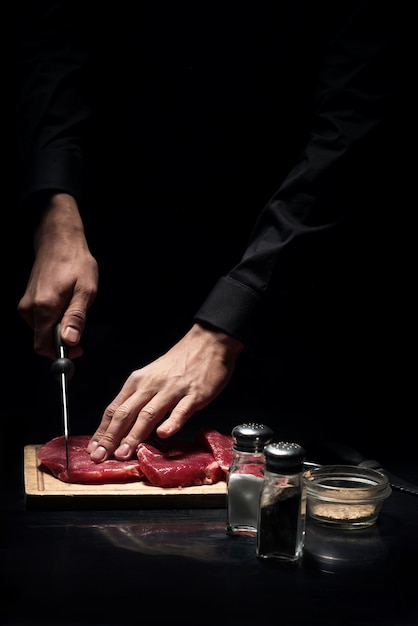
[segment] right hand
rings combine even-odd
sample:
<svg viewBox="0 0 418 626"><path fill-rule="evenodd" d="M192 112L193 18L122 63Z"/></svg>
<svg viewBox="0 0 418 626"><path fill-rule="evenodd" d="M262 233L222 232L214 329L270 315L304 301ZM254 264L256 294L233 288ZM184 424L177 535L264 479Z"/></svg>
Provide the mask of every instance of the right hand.
<svg viewBox="0 0 418 626"><path fill-rule="evenodd" d="M156 433L163 440L177 434L195 412L209 405L227 385L234 371L237 358L244 348L244 343L209 325L196 322L186 334L164 354L149 364L131 373L117 396L106 409L98 428L90 441L87 449L93 461L100 463L114 455L117 460L122 461L134 458L138 444L147 440L155 427Z"/></svg>
<svg viewBox="0 0 418 626"><path fill-rule="evenodd" d="M67 194L60 193L51 197L44 211L38 228L35 235L35 259L25 292L18 304L18 312L34 331L34 349L37 354L56 359L53 338L53 328L57 322L61 321L61 336L68 349L68 358L72 359L80 356L83 352L79 342L85 327L87 311L95 299L98 289L98 264L89 249L85 236L84 228L75 198Z"/></svg>

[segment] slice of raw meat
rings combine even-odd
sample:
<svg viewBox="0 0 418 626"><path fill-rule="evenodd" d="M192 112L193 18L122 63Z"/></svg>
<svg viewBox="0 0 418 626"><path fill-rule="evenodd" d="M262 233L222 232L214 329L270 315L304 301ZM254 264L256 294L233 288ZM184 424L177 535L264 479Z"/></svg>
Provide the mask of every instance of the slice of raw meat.
<svg viewBox="0 0 418 626"><path fill-rule="evenodd" d="M163 440L152 443L140 443L137 449L137 454L140 468L148 482L152 485L168 488L175 487L179 488L196 485L208 485L218 482L224 478L224 473L212 453L200 444L194 441Z"/></svg>
<svg viewBox="0 0 418 626"><path fill-rule="evenodd" d="M233 439L232 435L225 435L214 429L205 427L201 427L198 431L196 436L198 441L199 441L210 450L221 468L225 473L228 471L233 458L233 452L232 448L233 444Z"/></svg>
<svg viewBox="0 0 418 626"><path fill-rule="evenodd" d="M57 478L64 482L86 484L100 484L123 483L142 480L144 476L140 469L138 460L122 461L111 459L98 464L91 460L86 448L91 438L89 435L69 436L69 468L67 473L65 451L66 451L64 436L54 438L42 446L38 452L38 460L41 464L45 468Z"/></svg>

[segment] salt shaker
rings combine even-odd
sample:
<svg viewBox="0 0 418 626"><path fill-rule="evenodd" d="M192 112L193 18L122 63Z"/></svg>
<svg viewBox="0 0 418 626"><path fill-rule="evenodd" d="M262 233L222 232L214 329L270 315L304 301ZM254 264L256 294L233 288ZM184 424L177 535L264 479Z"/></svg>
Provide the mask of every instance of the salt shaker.
<svg viewBox="0 0 418 626"><path fill-rule="evenodd" d="M250 422L235 426L232 431L234 456L227 474L227 533L233 535L255 535L257 531L257 519L260 493L264 477L264 462L263 451L264 447L273 437L273 430L264 424Z"/></svg>
<svg viewBox="0 0 418 626"><path fill-rule="evenodd" d="M264 449L265 466L263 487L260 495L257 532L256 553L258 557L266 559L275 559L283 562L296 563L300 561L303 555L305 536L306 510L306 488L303 482L305 451L298 443L278 442L271 442Z"/></svg>

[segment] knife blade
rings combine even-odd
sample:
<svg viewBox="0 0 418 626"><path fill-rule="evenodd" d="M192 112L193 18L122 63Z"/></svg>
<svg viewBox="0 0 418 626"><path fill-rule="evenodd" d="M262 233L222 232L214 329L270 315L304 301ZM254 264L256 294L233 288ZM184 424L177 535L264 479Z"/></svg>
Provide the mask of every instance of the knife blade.
<svg viewBox="0 0 418 626"><path fill-rule="evenodd" d="M392 488L399 491L413 495L418 496L418 485L404 479L383 468L381 463L375 459L369 459L355 449L347 445L336 442L328 442L326 443L321 443L321 448L328 456L328 462L334 463L335 462L358 466L377 470L386 475Z"/></svg>
<svg viewBox="0 0 418 626"><path fill-rule="evenodd" d="M61 338L60 322L54 328L54 343L56 358L51 367L52 373L58 381L60 386L61 403L62 409L63 433L65 440L66 468L68 474L69 467L69 413L68 390L68 381L72 376L74 372L74 365L72 361L67 358L67 349Z"/></svg>

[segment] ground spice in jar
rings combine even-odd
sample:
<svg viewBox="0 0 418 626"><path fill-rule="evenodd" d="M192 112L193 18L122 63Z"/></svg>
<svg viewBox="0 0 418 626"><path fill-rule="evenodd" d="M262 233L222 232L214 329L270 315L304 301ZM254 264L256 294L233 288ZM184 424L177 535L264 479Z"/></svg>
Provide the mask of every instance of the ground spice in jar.
<svg viewBox="0 0 418 626"><path fill-rule="evenodd" d="M371 504L360 505L356 505L333 503L332 504L326 503L319 504L310 504L309 509L310 513L313 517L331 520L358 520L367 519L375 513L375 505Z"/></svg>
<svg viewBox="0 0 418 626"><path fill-rule="evenodd" d="M304 479L307 490L307 510L310 517L317 522L342 528L364 528L375 523L385 498L391 494L391 488L388 482L388 478L383 473L373 469L358 466L340 465L332 465L328 466L320 466L305 472Z"/></svg>

